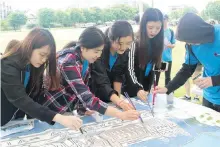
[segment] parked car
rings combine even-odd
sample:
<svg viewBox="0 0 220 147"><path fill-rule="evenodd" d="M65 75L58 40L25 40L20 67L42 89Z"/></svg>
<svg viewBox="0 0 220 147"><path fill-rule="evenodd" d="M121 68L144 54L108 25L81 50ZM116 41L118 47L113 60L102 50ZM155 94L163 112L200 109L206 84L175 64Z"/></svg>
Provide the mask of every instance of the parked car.
<svg viewBox="0 0 220 147"><path fill-rule="evenodd" d="M84 24L83 28L92 27L90 26L95 26L97 24L95 23L88 23Z"/></svg>
<svg viewBox="0 0 220 147"><path fill-rule="evenodd" d="M128 20L128 22L132 25L136 25L136 22L132 20Z"/></svg>
<svg viewBox="0 0 220 147"><path fill-rule="evenodd" d="M106 25L104 26L110 26L114 23L111 21L103 23Z"/></svg>

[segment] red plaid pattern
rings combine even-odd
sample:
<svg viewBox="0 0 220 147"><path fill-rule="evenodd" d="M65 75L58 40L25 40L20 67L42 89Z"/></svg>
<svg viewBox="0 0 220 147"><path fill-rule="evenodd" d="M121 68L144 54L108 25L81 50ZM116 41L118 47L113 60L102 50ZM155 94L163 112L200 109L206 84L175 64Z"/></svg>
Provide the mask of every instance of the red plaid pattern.
<svg viewBox="0 0 220 147"><path fill-rule="evenodd" d="M93 95L90 91L89 87L88 86L87 87L90 76L90 69L88 68L86 72L84 77L83 78L81 74L82 70L82 63L81 52L79 47L75 47L77 48L72 48L61 50L63 51L58 52L57 69L61 76L61 81L60 88L56 90L45 90L45 99L43 103L44 106L46 106L55 111L61 113L67 112L69 107L73 109L76 105L80 103L84 108L88 108L92 110L98 111L99 113L104 114L108 106L107 104L103 102L98 98ZM45 80L47 81L47 75Z"/></svg>

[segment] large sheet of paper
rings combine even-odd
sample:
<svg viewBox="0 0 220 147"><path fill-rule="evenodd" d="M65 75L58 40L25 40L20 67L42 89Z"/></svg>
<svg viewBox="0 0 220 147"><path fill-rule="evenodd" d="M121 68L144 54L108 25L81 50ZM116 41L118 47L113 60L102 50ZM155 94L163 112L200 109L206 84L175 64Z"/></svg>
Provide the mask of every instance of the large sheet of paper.
<svg viewBox="0 0 220 147"><path fill-rule="evenodd" d="M12 121L11 121L7 124L5 126L1 127L1 138L6 136L9 135L16 133L25 131L30 130L34 128L34 121L33 119L31 120L22 120L16 121L18 120Z"/></svg>
<svg viewBox="0 0 220 147"><path fill-rule="evenodd" d="M110 118L98 123L94 122L86 124L82 127L87 133L81 134L80 132L67 129L50 129L39 133L1 140L2 147L34 147L38 146L45 147L117 147L132 146L136 147L151 146L161 146L165 147L172 146L196 146L201 142L203 146L210 146L220 144L220 114L210 109L205 108L201 106L180 100L174 101L174 105L166 105L166 102L163 97L157 97L156 104L154 109L155 113L155 118L151 114L148 105L138 100L133 100L139 110L144 121L143 125L140 120L132 121L124 121L114 118Z"/></svg>

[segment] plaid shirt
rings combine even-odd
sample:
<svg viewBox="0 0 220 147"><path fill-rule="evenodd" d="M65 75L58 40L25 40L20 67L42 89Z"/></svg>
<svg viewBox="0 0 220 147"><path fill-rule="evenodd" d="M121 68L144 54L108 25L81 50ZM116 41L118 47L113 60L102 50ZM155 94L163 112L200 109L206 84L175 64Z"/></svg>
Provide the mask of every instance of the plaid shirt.
<svg viewBox="0 0 220 147"><path fill-rule="evenodd" d="M81 105L84 109L87 108L97 111L102 114L104 114L107 108L107 104L103 102L98 98L93 95L90 91L89 87L88 86L87 87L90 76L90 69L88 68L83 78L81 74L83 66L82 64L81 51L79 47L75 47L77 48L68 48L61 51L57 53L58 57L57 69L61 76L61 84L59 89L55 90L45 90L45 93L43 105L48 107L53 110L60 113L63 113L67 111L72 111L74 107L78 104L82 104ZM46 81L48 80L47 78Z"/></svg>

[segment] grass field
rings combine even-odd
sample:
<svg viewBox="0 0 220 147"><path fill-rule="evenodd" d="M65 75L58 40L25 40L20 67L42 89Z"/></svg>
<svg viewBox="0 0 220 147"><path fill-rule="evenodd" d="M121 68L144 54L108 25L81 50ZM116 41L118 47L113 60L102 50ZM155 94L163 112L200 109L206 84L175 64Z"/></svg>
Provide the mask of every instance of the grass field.
<svg viewBox="0 0 220 147"><path fill-rule="evenodd" d="M57 50L59 50L66 44L70 41L77 40L79 36L83 29L79 28L80 29L52 29L50 30L52 33L54 37L56 42ZM172 77L174 77L177 72L181 67L182 64L184 60L185 52L184 43L178 42L177 40L176 46L173 50L173 58ZM6 32L0 32L0 52L4 52L5 48L10 40L14 39L21 40L28 34L29 30L24 30L20 32L12 32L14 31ZM175 92L175 96L178 97L180 97L184 95L185 93L185 89L182 87ZM162 72L160 79L160 85L163 86L165 80L164 75ZM103 30L106 28L102 28Z"/></svg>

